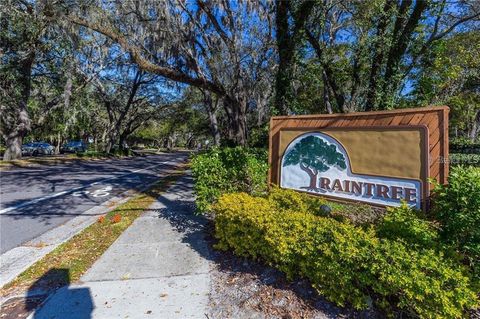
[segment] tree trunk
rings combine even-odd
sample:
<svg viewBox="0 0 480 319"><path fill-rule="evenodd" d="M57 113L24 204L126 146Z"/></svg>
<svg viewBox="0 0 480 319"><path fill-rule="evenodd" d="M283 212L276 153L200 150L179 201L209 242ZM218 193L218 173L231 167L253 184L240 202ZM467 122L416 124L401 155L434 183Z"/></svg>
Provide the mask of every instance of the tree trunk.
<svg viewBox="0 0 480 319"><path fill-rule="evenodd" d="M400 34L400 27L403 23L405 19L404 14L412 1L403 1L401 10L401 14L397 16L397 22L396 20L395 30L389 52L385 69L383 89L381 92L383 95L383 105L385 100L390 100L392 101L399 85L399 81L395 77L399 64L406 52L412 37L422 18L423 13L428 9L429 5L428 1L416 1L410 16L409 16L403 29Z"/></svg>
<svg viewBox="0 0 480 319"><path fill-rule="evenodd" d="M175 132L167 137L167 150L170 151L175 147L176 141L177 137L176 139Z"/></svg>
<svg viewBox="0 0 480 319"><path fill-rule="evenodd" d="M106 145L107 141L107 137L108 129L104 129L101 137L101 143L104 150L105 150Z"/></svg>
<svg viewBox="0 0 480 319"><path fill-rule="evenodd" d="M31 129L31 122L27 110L27 106L30 95L31 85L31 71L35 56L34 50L27 53L25 58L20 61L18 67L19 73L18 86L21 90L20 100L18 104L18 109L13 110L15 117L10 129L3 127L2 132L6 145L6 150L4 154L4 160L13 160L22 158L21 147L25 134Z"/></svg>
<svg viewBox="0 0 480 319"><path fill-rule="evenodd" d="M324 103L326 110L328 114L333 114L332 106L331 106L327 81L326 80L326 76L324 71L323 73L323 95Z"/></svg>
<svg viewBox="0 0 480 319"><path fill-rule="evenodd" d="M124 145L127 137L127 134L121 134L119 138L119 142L118 147L119 145L119 150L124 151L125 149Z"/></svg>
<svg viewBox="0 0 480 319"><path fill-rule="evenodd" d="M288 111L287 100L291 87L293 58L294 54L294 50L289 33L288 12L288 1L276 0L276 39L279 57L279 62L275 85L276 89L275 102L275 107L279 115L286 115Z"/></svg>
<svg viewBox="0 0 480 319"><path fill-rule="evenodd" d="M210 126L211 133L214 141L214 145L216 146L220 146L220 134L216 112L216 110L212 107L208 107L207 109L209 118Z"/></svg>
<svg viewBox="0 0 480 319"><path fill-rule="evenodd" d="M105 146L105 151L106 153L110 153L112 149L116 142L117 137L118 135L114 128L108 133L108 137L107 142Z"/></svg>
<svg viewBox="0 0 480 319"><path fill-rule="evenodd" d="M480 131L480 110L478 110L476 114L475 118L472 124L472 127L469 134L469 138L474 142L475 142Z"/></svg>
<svg viewBox="0 0 480 319"><path fill-rule="evenodd" d="M366 99L365 111L371 111L377 108L378 82L381 76L379 76L385 53L385 42L384 44L385 36L385 32L386 32L389 20L391 17L389 13L394 3L393 1L386 1L384 5L383 11L381 16L378 22L376 33L374 40L374 46L372 58L372 64L370 69L369 82Z"/></svg>
<svg viewBox="0 0 480 319"><path fill-rule="evenodd" d="M247 143L247 131L246 108L246 102L243 98L241 101L227 97L224 100L224 106L229 122L228 132L229 132L228 141L231 146L245 146Z"/></svg>
<svg viewBox="0 0 480 319"><path fill-rule="evenodd" d="M21 153L21 149L23 138L23 136L21 132L15 131L10 134L5 138L6 148L3 158L3 160L13 160L20 159L22 155Z"/></svg>
<svg viewBox="0 0 480 319"><path fill-rule="evenodd" d="M323 68L322 77L324 84L331 93L332 97L335 99L338 109L345 113L347 113L345 102L345 98L339 86L335 80L334 72L328 63L324 62L323 50L318 41L312 33L307 28L306 31L307 39L315 51L318 58Z"/></svg>
<svg viewBox="0 0 480 319"><path fill-rule="evenodd" d="M308 168L307 166L300 163L300 168L307 173L310 179L310 181L309 186L301 187L310 190L316 190L318 189L317 185L318 177L318 171L316 170L314 171Z"/></svg>
<svg viewBox="0 0 480 319"><path fill-rule="evenodd" d="M257 127L261 127L265 122L265 119L267 111L266 102L264 102L264 98L259 96L258 95L256 99L257 113Z"/></svg>
<svg viewBox="0 0 480 319"><path fill-rule="evenodd" d="M275 101L275 107L279 115L287 115L289 108L289 101L293 98L292 94L293 90L292 86L293 72L295 64L295 50L302 37L302 31L309 15L311 14L315 1L303 1L297 9L289 14L292 5L290 0L276 0L276 40L279 58L279 63L275 86L276 90ZM289 27L290 14L293 19L293 30Z"/></svg>
<svg viewBox="0 0 480 319"><path fill-rule="evenodd" d="M217 96L215 99L215 103L214 101L213 103L212 94L203 90L199 90L203 93L205 107L207 111L209 119L210 132L211 132L214 142L215 147L220 145L220 132L218 126L217 116L216 114L219 100Z"/></svg>
<svg viewBox="0 0 480 319"><path fill-rule="evenodd" d="M187 137L186 146L189 149L193 149L195 144L195 136L196 135L192 134Z"/></svg>
<svg viewBox="0 0 480 319"><path fill-rule="evenodd" d="M209 111L209 116L211 131L215 146L220 146L220 132L218 127L218 123L217 119L216 112Z"/></svg>
<svg viewBox="0 0 480 319"><path fill-rule="evenodd" d="M57 133L57 139L55 149L55 154L59 154L60 153L60 149L62 141L61 134L59 133L61 132Z"/></svg>

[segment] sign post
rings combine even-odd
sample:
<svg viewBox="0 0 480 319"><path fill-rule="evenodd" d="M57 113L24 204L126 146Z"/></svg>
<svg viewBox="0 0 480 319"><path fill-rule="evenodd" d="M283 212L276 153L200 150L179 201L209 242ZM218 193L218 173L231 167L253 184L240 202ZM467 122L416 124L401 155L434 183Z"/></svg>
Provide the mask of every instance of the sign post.
<svg viewBox="0 0 480 319"><path fill-rule="evenodd" d="M430 190L429 177L445 184L448 174L448 161L443 160L448 157L448 107L428 107L422 108L387 111L324 115L288 116L272 117L270 124L269 162L270 166L269 179L271 183L286 188L326 197L334 200L360 202L380 206L400 206L403 200L409 205L418 209L427 209Z"/></svg>

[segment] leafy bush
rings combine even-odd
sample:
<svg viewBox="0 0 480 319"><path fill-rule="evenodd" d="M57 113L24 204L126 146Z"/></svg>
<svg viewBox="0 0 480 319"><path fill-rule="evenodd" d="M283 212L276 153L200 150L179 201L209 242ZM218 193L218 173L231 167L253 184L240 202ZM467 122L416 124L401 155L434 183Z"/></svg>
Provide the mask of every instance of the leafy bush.
<svg viewBox="0 0 480 319"><path fill-rule="evenodd" d="M290 194L277 203L278 193L270 197L254 197L244 193L222 195L215 206L215 234L219 241L216 247L225 250L232 249L236 254L261 259L285 272L287 277L302 276L308 278L316 289L330 300L340 305L349 303L358 309L367 308L372 299L381 307L387 310L400 308L424 318L460 318L466 310L476 305L476 295L470 286L470 282L464 268L432 249L420 249L416 246L410 247L401 241L378 238L373 228L363 229L350 223L306 213L302 211L309 205Z"/></svg>
<svg viewBox="0 0 480 319"><path fill-rule="evenodd" d="M264 126L252 128L250 132L249 133L248 145L252 147L259 148L268 148L269 130L269 126L270 125L266 124Z"/></svg>
<svg viewBox="0 0 480 319"><path fill-rule="evenodd" d="M205 212L210 210L211 206L221 194L239 191L258 195L266 192L267 186L267 174L268 170L267 157L267 152L262 149L258 149L237 147L235 148L216 148L194 156L191 163L192 174L195 180L196 204L199 212Z"/></svg>
<svg viewBox="0 0 480 319"><path fill-rule="evenodd" d="M416 211L404 204L400 207L392 208L387 209L387 214L379 224L377 228L377 235L380 237L392 240L399 240L405 243L422 247L433 247L437 245L439 236L437 231L432 224L419 216L420 212Z"/></svg>
<svg viewBox="0 0 480 319"><path fill-rule="evenodd" d="M268 199L271 204L278 210L295 210L301 213L315 214L316 215L323 216L326 214L319 208L323 205L328 203L326 200L319 197L312 196L305 193L300 193L296 191L287 189L282 189L278 187L272 187L268 195Z"/></svg>
<svg viewBox="0 0 480 319"><path fill-rule="evenodd" d="M295 210L307 214L313 214L319 216L329 216L341 221L349 219L348 220L357 225L369 225L373 222L375 222L384 215L368 205L348 204L343 204L334 202L330 202L323 198L305 193L303 193L289 189L284 189L277 187L272 187L269 192L268 197L269 201L279 210ZM331 213L326 213L322 208L323 205L327 205L331 209Z"/></svg>
<svg viewBox="0 0 480 319"><path fill-rule="evenodd" d="M461 165L465 165L472 166L480 167L480 154L471 154L455 153L451 153L449 156L449 164L453 167Z"/></svg>
<svg viewBox="0 0 480 319"><path fill-rule="evenodd" d="M480 141L475 142L469 139L463 138L459 138L455 139L452 139L449 146L450 152L455 153L472 153L479 154L480 152Z"/></svg>
<svg viewBox="0 0 480 319"><path fill-rule="evenodd" d="M441 228L440 235L443 241L453 246L460 252L465 255L468 262L475 272L475 276L480 280L480 168L459 166L451 169L447 185L436 184L434 191L434 199L432 212L434 216L441 224Z"/></svg>

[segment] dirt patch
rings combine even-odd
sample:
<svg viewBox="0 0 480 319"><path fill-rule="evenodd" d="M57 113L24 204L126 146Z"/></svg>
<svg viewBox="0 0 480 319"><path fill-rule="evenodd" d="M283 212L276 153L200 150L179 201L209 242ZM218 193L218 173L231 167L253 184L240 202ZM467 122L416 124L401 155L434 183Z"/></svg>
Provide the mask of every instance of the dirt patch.
<svg viewBox="0 0 480 319"><path fill-rule="evenodd" d="M381 314L373 310L360 312L347 308L338 307L321 296L315 291L307 280L300 280L288 281L282 273L275 269L258 262L236 256L230 252L218 252L211 247L215 242L214 238L209 237L208 241L212 250L212 258L215 262L215 266L212 272L212 282L210 294L210 306L208 318L213 319L221 319L232 318L239 319L272 318L286 319L309 318L383 318ZM213 229L208 231L213 234Z"/></svg>
<svg viewBox="0 0 480 319"><path fill-rule="evenodd" d="M25 299L26 298L14 298L9 300L2 305L0 311L0 319L22 319L27 318L31 311L39 306L45 299L46 295L43 296L33 297Z"/></svg>

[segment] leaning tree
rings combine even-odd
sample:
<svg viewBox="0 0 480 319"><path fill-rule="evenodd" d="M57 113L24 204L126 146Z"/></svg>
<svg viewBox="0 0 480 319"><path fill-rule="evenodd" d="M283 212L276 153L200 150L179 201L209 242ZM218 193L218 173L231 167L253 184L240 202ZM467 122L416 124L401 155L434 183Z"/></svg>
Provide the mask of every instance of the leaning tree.
<svg viewBox="0 0 480 319"><path fill-rule="evenodd" d="M121 48L142 71L162 76L170 80L195 87L209 92L221 99L228 122L228 138L235 144L245 145L247 138L247 112L260 101L262 109L267 105L265 97L272 93L263 84L273 71L274 59L273 27L270 2L266 1L251 2L247 1L194 1L166 0L110 1L107 6L103 1L93 0L87 5L81 5L75 2L66 2L64 7L57 6L58 12L52 14L51 19L62 19L83 27L109 38Z"/></svg>
<svg viewBox="0 0 480 319"><path fill-rule="evenodd" d="M311 135L302 139L293 146L284 157L283 166L299 165L301 170L307 173L310 179L310 183L309 186L301 187L314 192L318 189L317 185L318 173L328 171L332 166L336 166L341 169L346 169L346 161L344 155L336 150L336 146L332 144L329 144L319 137Z"/></svg>

